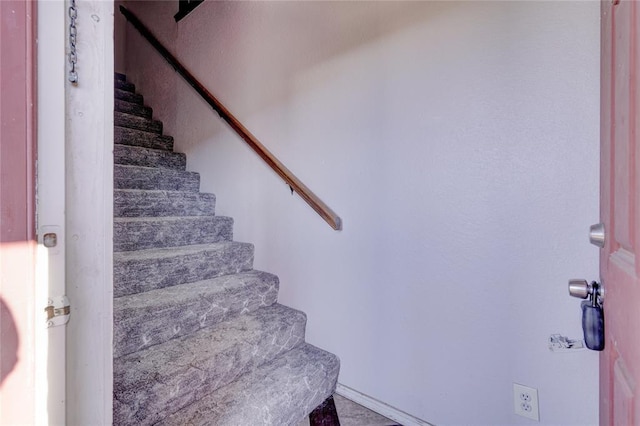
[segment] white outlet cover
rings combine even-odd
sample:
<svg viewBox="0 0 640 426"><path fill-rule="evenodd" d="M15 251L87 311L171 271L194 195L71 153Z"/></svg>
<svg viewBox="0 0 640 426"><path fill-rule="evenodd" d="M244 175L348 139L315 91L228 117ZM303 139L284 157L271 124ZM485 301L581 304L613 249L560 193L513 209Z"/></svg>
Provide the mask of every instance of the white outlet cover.
<svg viewBox="0 0 640 426"><path fill-rule="evenodd" d="M514 410L515 414L534 420L539 421L539 415L538 394L537 389L515 383L513 384Z"/></svg>

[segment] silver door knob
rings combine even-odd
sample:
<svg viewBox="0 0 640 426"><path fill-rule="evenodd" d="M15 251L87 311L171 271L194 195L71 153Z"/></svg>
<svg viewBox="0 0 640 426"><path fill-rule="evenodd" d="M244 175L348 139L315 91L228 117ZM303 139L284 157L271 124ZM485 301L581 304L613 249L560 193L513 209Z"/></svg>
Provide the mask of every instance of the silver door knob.
<svg viewBox="0 0 640 426"><path fill-rule="evenodd" d="M568 286L569 294L574 297L585 299L591 295L593 290L592 285L585 280L577 279L571 279Z"/></svg>
<svg viewBox="0 0 640 426"><path fill-rule="evenodd" d="M603 283L599 283L595 281L589 283L585 280L581 279L570 279L568 286L569 294L574 297L582 299L586 299L590 297L595 301L601 305L604 299L604 288Z"/></svg>
<svg viewBox="0 0 640 426"><path fill-rule="evenodd" d="M599 223L591 226L589 233L589 239L590 243L599 247L602 248L605 246L605 227L603 223Z"/></svg>

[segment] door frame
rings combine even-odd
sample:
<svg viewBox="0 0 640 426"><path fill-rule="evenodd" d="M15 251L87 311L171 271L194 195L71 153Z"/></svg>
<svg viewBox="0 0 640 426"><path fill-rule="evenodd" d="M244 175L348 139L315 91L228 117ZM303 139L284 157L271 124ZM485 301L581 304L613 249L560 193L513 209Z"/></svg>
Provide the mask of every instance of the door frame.
<svg viewBox="0 0 640 426"><path fill-rule="evenodd" d="M113 380L113 161L114 103L114 0L77 0L78 12L77 43L78 47L77 68L79 80L77 85L72 85L65 77L66 93L66 184L67 294L72 304L72 313L68 328L67 351L67 424L112 424Z"/></svg>
<svg viewBox="0 0 640 426"><path fill-rule="evenodd" d="M69 2L39 0L38 87L38 123L39 145L41 149L62 141L62 148L56 151L42 152L38 160L38 237L41 241L44 225L60 226L65 252L64 260L65 282L49 289L49 296L66 295L70 302L70 315L66 330L62 351L66 352L62 362L67 367L64 377L57 379L66 383L62 391L64 423L60 421L60 413L50 424L112 424L113 366L113 285L112 281L113 261L113 136L114 38L113 0L77 0L77 60L78 84L71 84L68 79ZM64 216L45 221L46 203L62 205ZM51 184L50 177L60 173L62 167L62 183ZM49 362L54 362L56 355L49 353ZM60 199L60 185L65 195Z"/></svg>

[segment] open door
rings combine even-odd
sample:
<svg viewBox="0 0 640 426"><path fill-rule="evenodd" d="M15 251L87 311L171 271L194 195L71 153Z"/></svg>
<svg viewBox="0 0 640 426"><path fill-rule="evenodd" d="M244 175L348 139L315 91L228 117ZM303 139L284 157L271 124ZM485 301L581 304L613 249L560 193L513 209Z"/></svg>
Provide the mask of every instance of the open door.
<svg viewBox="0 0 640 426"><path fill-rule="evenodd" d="M38 418L36 392L38 385L35 372L36 332L33 302L36 293L35 276L36 253L35 230L35 106L35 6L33 2L15 1L0 1L0 249L0 425L35 424Z"/></svg>
<svg viewBox="0 0 640 426"><path fill-rule="evenodd" d="M605 243L600 254L600 271L604 292L605 334L605 347L600 358L600 425L640 425L640 211L640 150L638 127L640 123L639 105L640 101L640 68L638 64L640 53L640 22L637 1L606 0L601 3L601 218L605 230Z"/></svg>
<svg viewBox="0 0 640 426"><path fill-rule="evenodd" d="M59 425L107 425L112 423L113 367L112 357L113 183L113 0L87 0L74 2L10 0L0 2L0 375L0 424ZM73 39L77 45L77 69L80 79L74 84L70 81L68 48Z"/></svg>

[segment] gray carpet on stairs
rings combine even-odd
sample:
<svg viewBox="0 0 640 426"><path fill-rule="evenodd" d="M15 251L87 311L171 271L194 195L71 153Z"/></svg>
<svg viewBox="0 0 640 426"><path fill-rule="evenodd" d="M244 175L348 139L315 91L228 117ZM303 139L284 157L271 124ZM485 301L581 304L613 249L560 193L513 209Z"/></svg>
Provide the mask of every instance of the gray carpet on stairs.
<svg viewBox="0 0 640 426"><path fill-rule="evenodd" d="M193 333L203 328L210 327L236 315L250 313L262 307L271 305L276 302L279 284L277 276L265 272L253 270L235 274L226 275L208 280L194 282L122 297L114 308L114 321L119 324L114 337L116 356L127 354L179 337ZM172 323L172 327L167 327L167 323Z"/></svg>
<svg viewBox="0 0 640 426"><path fill-rule="evenodd" d="M116 126L114 129L114 144L137 146L142 147L165 150L169 151L173 149L173 138L170 136L157 134L134 129L130 129L125 127Z"/></svg>
<svg viewBox="0 0 640 426"><path fill-rule="evenodd" d="M116 144L114 147L114 161L122 165L143 166L147 166L176 169L177 170L186 170L186 156L181 153L177 153L170 151L125 145Z"/></svg>
<svg viewBox="0 0 640 426"><path fill-rule="evenodd" d="M249 372L227 386L203 398L200 404L193 404L161 421L158 425L290 425L294 426L327 398L335 389L339 368L339 360L333 355L308 344L304 343L274 359L269 363Z"/></svg>
<svg viewBox="0 0 640 426"><path fill-rule="evenodd" d="M114 102L115 106L115 110L118 111L136 115L147 118L152 118L152 109L143 105L118 99L115 99Z"/></svg>
<svg viewBox="0 0 640 426"><path fill-rule="evenodd" d="M186 216L213 216L215 213L215 198L214 194L197 193L180 191L125 190L114 190L114 213L116 217L139 217Z"/></svg>
<svg viewBox="0 0 640 426"><path fill-rule="evenodd" d="M114 250L123 251L140 250L164 247L174 247L199 244L214 243L232 240L233 219L229 217L215 216L173 217L162 216L160 217L130 217L114 219Z"/></svg>
<svg viewBox="0 0 640 426"><path fill-rule="evenodd" d="M114 211L114 425L295 425L334 392L339 371L339 361L336 356L305 343L306 314L277 303L279 281L277 276L253 269L253 244L233 241L233 218L215 216L215 195L199 193L200 175L186 170L186 155L173 152L173 138L162 134L162 123L152 119L152 109L143 105L143 98L124 75L115 74Z"/></svg>
<svg viewBox="0 0 640 426"><path fill-rule="evenodd" d="M219 276L237 273L252 269L254 248L252 244L236 242L222 242L222 243L121 252L114 253L114 293L116 297L212 278Z"/></svg>
<svg viewBox="0 0 640 426"><path fill-rule="evenodd" d="M198 174L196 173L165 168L121 165L115 163L114 168L114 189L167 190L198 192L200 183Z"/></svg>

